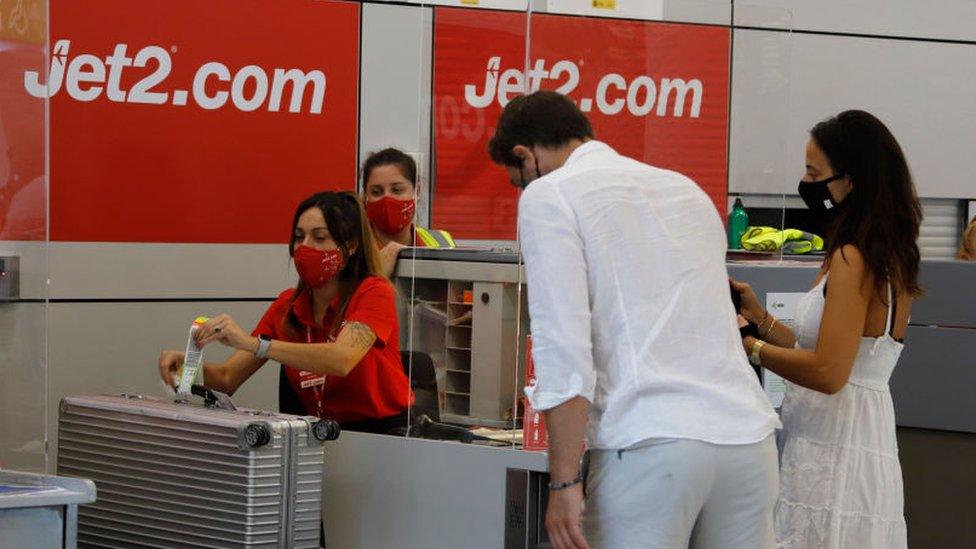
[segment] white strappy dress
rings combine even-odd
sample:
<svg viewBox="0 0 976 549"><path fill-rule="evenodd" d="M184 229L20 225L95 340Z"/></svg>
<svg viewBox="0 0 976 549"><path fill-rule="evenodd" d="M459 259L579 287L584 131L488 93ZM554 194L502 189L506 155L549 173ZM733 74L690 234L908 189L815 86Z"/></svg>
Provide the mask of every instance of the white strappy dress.
<svg viewBox="0 0 976 549"><path fill-rule="evenodd" d="M903 512L903 483L897 447L894 410L888 382L904 346L891 336L893 317L891 291L889 286L887 333L879 338L862 338L848 383L835 395L826 395L788 382L786 396L781 408L783 430L780 434L781 490L775 513L775 527L778 546L784 548L871 549L898 549L907 547L907 532ZM797 347L811 350L816 347L824 306L826 277L798 303L796 327Z"/></svg>

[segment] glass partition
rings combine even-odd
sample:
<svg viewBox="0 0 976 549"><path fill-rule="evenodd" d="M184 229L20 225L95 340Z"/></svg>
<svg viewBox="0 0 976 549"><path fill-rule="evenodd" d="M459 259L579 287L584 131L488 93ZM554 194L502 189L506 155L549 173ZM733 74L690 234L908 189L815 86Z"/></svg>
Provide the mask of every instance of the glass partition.
<svg viewBox="0 0 976 549"><path fill-rule="evenodd" d="M0 335L0 468L39 472L47 471L48 441L46 406L47 389L48 237L47 208L48 193L47 162L47 88L49 65L47 48L48 20L46 2L5 2L0 5L0 161Z"/></svg>
<svg viewBox="0 0 976 549"><path fill-rule="evenodd" d="M370 199L360 168L370 153L395 146L416 163L414 248L402 252L391 274L397 290L400 343L416 401L401 429L415 435L419 415L459 429L429 436L522 447L529 319L516 230L518 195L503 169L489 162L486 146L504 104L525 91L555 90L570 96L592 120L598 137L629 157L690 176L711 199L723 220L728 220L738 197L750 218L736 227L770 227L736 257L778 260L785 219L800 151L784 151L790 80L789 13L737 4L734 17L727 2L610 2L486 0L480 2L328 3L279 21L245 9L225 24L254 33L288 33L307 45L284 53L243 47L215 62L203 37L185 30L213 23L214 12L184 13L168 28L133 38L153 17L150 9L111 38L83 25L87 13L69 3L57 3L54 17L67 37L47 37L43 3L4 4L3 72L0 118L5 152L0 197L4 266L2 320L16 337L5 339L4 402L5 420L4 463L19 463L43 455L53 400L70 392L159 391L151 368L131 378L119 375L121 358L104 371L68 375L70 360L99 361L97 352L69 353L95 329L74 330L58 343L57 395L46 395L46 321L49 278L57 291L59 327L90 315L120 329L138 317L138 303L152 302L168 335L141 335L124 353L125 360L144 360L161 347L178 347L186 324L197 314L230 312L249 330L276 294L296 282L281 239L298 199L321 189L353 190ZM56 213L57 271L49 276L45 134L47 96L54 96L58 132L52 142L59 179L51 209ZM273 408L277 371L267 367L235 397L245 405ZM58 51L57 66L83 55L71 75L90 79L46 91L48 42ZM295 22L304 17L337 27L325 37ZM314 66L327 65L329 93L320 92ZM217 269L227 273L250 264L253 277L211 276ZM105 68L103 86L94 86L98 66ZM316 51L336 51L335 57L317 58ZM327 152L315 143L328 135ZM265 193L269 181L278 192Z"/></svg>
<svg viewBox="0 0 976 549"><path fill-rule="evenodd" d="M401 341L411 363L407 364L416 401L408 421L410 436L499 447L516 445L519 422L519 366L522 349L517 333L524 330L520 266L515 252L517 195L503 171L489 161L486 146L503 105L521 92L527 28L526 1L501 1L466 4L458 2L419 2L423 16L400 19L399 26L430 41L417 45L421 80L409 88L412 95L416 89L418 141L430 147L421 179L415 248L400 253L395 280L400 301Z"/></svg>
<svg viewBox="0 0 976 549"><path fill-rule="evenodd" d="M790 129L783 126L789 106L790 56L790 15L788 11L719 1L595 2L552 0L532 13L529 48L534 70L542 67L539 60L547 60L551 67L538 86L567 94L591 120L597 137L622 154L654 166L682 173L692 179L712 200L727 229L730 260L779 260L784 250L806 250L800 243L781 245L786 237L802 240L804 236L784 232L785 194L789 192L801 158L790 159L785 147Z"/></svg>
<svg viewBox="0 0 976 549"><path fill-rule="evenodd" d="M422 4L426 15L399 18L397 25L431 37L429 44L412 44L409 48L429 48L430 67L421 66L421 80L404 88L417 95L418 144L429 127L430 157L423 159L419 222L452 234L457 249L419 248L401 253L395 279L399 294L403 346L414 360L431 360L433 375L408 365L415 390L422 384L417 377L433 378L438 421L493 440L476 442L522 448L527 435L524 398L530 326L521 258L517 255L517 190L511 186L504 169L491 163L486 146L503 105L524 91L553 90L570 96L590 118L598 138L628 157L688 175L711 199L727 230L734 219L730 256L734 260L780 260L785 196L795 173L784 146L789 129L778 125L789 106L789 13L743 6L738 17L769 28L756 35L732 27L733 12L728 2L550 2L480 4L476 8L452 2ZM534 417L530 435L543 447ZM414 436L427 436L414 429L418 406L409 422ZM754 239L743 245L741 236L747 232Z"/></svg>
<svg viewBox="0 0 976 549"><path fill-rule="evenodd" d="M228 315L249 334L282 291L296 287L298 279L287 253L294 210L301 200L322 190L355 191L358 171L361 3L344 1L253 3L219 0L189 7L158 1L140 3L138 10L122 0L88 2L17 0L0 2L0 289L0 467L25 468L55 471L58 405L63 396L126 392L165 397L157 364L162 350L184 351L190 324L199 316ZM238 387L212 386L232 393L236 406L268 410L279 409L280 365L270 361ZM215 342L204 349L204 361L219 363L231 356L235 348ZM314 336L325 341L328 332L318 329Z"/></svg>
<svg viewBox="0 0 976 549"><path fill-rule="evenodd" d="M726 229L729 261L779 262L785 249L802 250L801 240L815 240L804 233L784 231L786 196L790 183L801 175L802 153L791 159L785 148L790 129L782 126L789 108L790 56L790 14L785 11L717 1L593 2L550 0L530 11L526 75L537 75L530 89L554 90L569 96L590 119L597 137L621 154L659 168L676 171L692 179L711 200ZM530 414L523 423L527 445L545 443L544 435L532 431L542 419ZM763 30L744 30L733 25L733 21L754 26ZM783 244L787 237L796 243Z"/></svg>
<svg viewBox="0 0 976 549"><path fill-rule="evenodd" d="M788 10L736 3L732 58L732 97L730 119L729 201L740 199L748 216L750 231L741 242L742 250L729 256L735 261L818 260L822 255L823 244L821 230L806 221L806 209L797 196L797 185L804 172L804 150L789 150L787 146L795 132L805 133L808 128L794 128L789 126L791 103L791 71L801 69L791 65L792 17Z"/></svg>
<svg viewBox="0 0 976 549"><path fill-rule="evenodd" d="M547 78L539 80L538 88L558 91L573 99L590 120L597 138L623 155L658 167L679 172L693 179L712 200L723 219L727 211L729 138L732 31L728 26L729 6L728 2L581 2L573 0L554 0L546 3L548 12L533 11L530 47L533 63L548 70ZM545 68L537 59L549 62Z"/></svg>
<svg viewBox="0 0 976 549"><path fill-rule="evenodd" d="M369 200L360 168L370 153L396 146L417 164L413 249L404 251L390 274L397 290L400 342L415 401L401 429L411 434L517 448L523 444L529 320L517 235L518 194L503 169L489 162L486 146L503 106L522 92L548 89L567 94L590 116L598 137L629 157L690 176L710 198L726 223L739 197L749 217L746 226L767 227L736 258L778 260L798 171L802 151L785 151L789 103L790 19L787 12L736 4L734 14L728 2L453 1L421 2L324 2L277 19L251 7L222 22L244 40L220 56L199 29L216 23L222 10L181 11L166 29L153 27L157 5L108 33L88 21L110 11L110 1L91 10L61 1L53 6L61 35L49 37L43 2L3 3L0 133L0 234L3 268L0 320L5 325L3 401L2 463L42 468L57 399L72 392L160 391L154 368L129 365L154 363L158 350L183 346L187 324L198 314L231 313L247 331L254 327L276 295L296 282L282 237L298 200L319 189L354 190ZM275 408L279 371L266 366L234 396L243 406ZM49 96L58 131L50 142L57 180L51 198L54 272L49 272L46 112ZM136 324L150 307L158 325L102 356L103 345L82 345ZM49 281L58 303L52 317L59 328L51 392L46 382ZM303 46L283 49L251 46L267 33L288 34ZM51 61L68 78L58 89L46 89ZM417 431L419 415L457 429ZM223 360L230 350L215 347L207 359Z"/></svg>
<svg viewBox="0 0 976 549"><path fill-rule="evenodd" d="M416 280L417 266L407 253L421 235L417 229L430 227L431 207L431 190L433 186L431 143L431 70L433 10L430 6L417 2L412 5L377 3L362 3L361 69L358 191L367 206L391 197L414 203L415 213L403 217L404 225L386 226L372 225L381 253L386 255L390 278L396 290L399 346L403 366L412 387L402 396L405 402L415 395L414 403L391 431L401 435L408 434L418 415L426 415L436 420L440 408L434 377L434 366L443 363L444 322L436 322L443 316L445 299L440 291ZM392 148L407 155L414 168L412 175L403 164L392 164L392 175L386 174L381 166L372 171L363 169L369 157ZM397 259L397 249L406 248ZM386 160L396 162L397 155Z"/></svg>
<svg viewBox="0 0 976 549"><path fill-rule="evenodd" d="M545 450L545 428L526 406L523 389L530 380L530 322L517 226L519 192L488 156L487 146L503 106L525 91L554 90L571 97L591 119L598 138L628 157L690 176L707 195L731 233L732 248L743 247L742 231L755 237L733 259L779 261L800 168L802 152L785 150L789 129L790 19L788 12L738 5L725 1L457 0L288 3L284 13L276 5L215 0L193 11L151 1L135 12L116 0L95 3L53 2L51 20L60 34L49 36L45 3L26 0L0 4L0 316L0 467L51 471L58 401L65 395L122 392L163 394L156 363L162 349L185 349L187 329L196 316L228 313L249 333L284 289L297 287L287 245L296 204L321 190L354 191L367 202L373 198L362 167L372 153L393 147L407 154L417 170L403 198L415 199L415 213L405 226L376 233L396 295L400 355L411 387L406 418L395 417L388 433L513 450ZM269 362L235 391L234 400L241 407L276 410L284 401L278 388L291 386L277 363ZM206 361L223 361L233 349L215 344L205 352ZM738 197L749 220L733 211ZM48 103L54 131L48 141Z"/></svg>

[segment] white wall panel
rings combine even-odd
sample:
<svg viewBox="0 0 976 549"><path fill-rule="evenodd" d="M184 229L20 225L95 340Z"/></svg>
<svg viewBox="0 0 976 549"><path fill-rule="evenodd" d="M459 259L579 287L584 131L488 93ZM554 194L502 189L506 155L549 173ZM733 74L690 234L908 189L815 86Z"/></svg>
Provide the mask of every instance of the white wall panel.
<svg viewBox="0 0 976 549"><path fill-rule="evenodd" d="M430 116L432 44L433 37L432 8L375 4L363 4L360 126L360 165L368 154L387 147L395 147L417 156L419 175L425 190L418 203L418 222L424 226L428 225L429 214L430 166L431 151Z"/></svg>
<svg viewBox="0 0 976 549"><path fill-rule="evenodd" d="M778 103L771 108L763 91L770 85L784 84L770 81L764 67L770 35L786 35L771 31L735 30L731 134L731 191L736 192L764 192L749 175L766 171L787 176L783 186L790 188L802 176L804 148L808 129L818 121L846 109L858 108L870 111L886 123L904 148L921 196L932 198L963 198L973 196L973 178L976 173L976 156L971 153L976 113L976 46L869 38L799 34L792 34L788 107L784 112ZM785 152L781 142L785 135Z"/></svg>
<svg viewBox="0 0 976 549"><path fill-rule="evenodd" d="M795 112L790 107L793 74L791 69L792 35L782 32L737 31L733 32L730 128L730 151L729 192L777 195L795 192L795 183L803 173L795 177L797 166L802 166L803 157L796 157L796 151L787 147L791 136L790 122Z"/></svg>
<svg viewBox="0 0 976 549"><path fill-rule="evenodd" d="M18 276L19 298L24 299L45 299L47 290L47 272L48 246L47 242L27 241L0 241L0 256L11 256L19 258L18 273L12 276Z"/></svg>
<svg viewBox="0 0 976 549"><path fill-rule="evenodd" d="M51 244L50 255L51 299L103 298L193 298L274 297L297 280L289 259L286 245L287 225L281 225L282 244L161 244L139 243L80 243L56 242Z"/></svg>
<svg viewBox="0 0 976 549"><path fill-rule="evenodd" d="M763 26L767 24L764 8L792 11L792 24L794 29L830 32L963 40L976 40L976 3L971 0L941 0L937 1L895 0L855 1L845 0L749 0L745 2L735 2L735 22L741 26Z"/></svg>
<svg viewBox="0 0 976 549"><path fill-rule="evenodd" d="M39 472L45 472L44 447L44 433L46 422L45 388L47 381L45 366L46 343L45 338L45 305L41 303L0 303L0 469L8 468Z"/></svg>
<svg viewBox="0 0 976 549"><path fill-rule="evenodd" d="M49 245L36 242L0 242L0 254L20 257L20 298L41 300L47 296L46 280L50 279L50 299L69 299L209 298L274 297L297 281L285 244L184 244L54 242ZM283 225L281 233L284 242L288 227Z"/></svg>
<svg viewBox="0 0 976 549"><path fill-rule="evenodd" d="M608 0L601 2L590 0L546 0L545 10L549 13L556 13L578 15L584 15L594 17L623 18L629 18L647 20L663 20L665 0Z"/></svg>
<svg viewBox="0 0 976 549"><path fill-rule="evenodd" d="M732 6L729 0L699 0L695 1L679 0L665 0L663 10L663 20L671 22L681 22L720 25L727 25L731 24Z"/></svg>
<svg viewBox="0 0 976 549"><path fill-rule="evenodd" d="M529 0L406 0L408 3L413 4L427 6L438 6L483 9L495 9L513 11L526 11ZM401 0L378 0L382 2L389 1L403 1Z"/></svg>
<svg viewBox="0 0 976 549"><path fill-rule="evenodd" d="M617 0L610 2L602 2L598 8L593 0L537 0L533 5L533 11L542 13L581 15L592 17L621 18L644 20L659 20L677 22L725 25L730 24L732 3L728 0Z"/></svg>

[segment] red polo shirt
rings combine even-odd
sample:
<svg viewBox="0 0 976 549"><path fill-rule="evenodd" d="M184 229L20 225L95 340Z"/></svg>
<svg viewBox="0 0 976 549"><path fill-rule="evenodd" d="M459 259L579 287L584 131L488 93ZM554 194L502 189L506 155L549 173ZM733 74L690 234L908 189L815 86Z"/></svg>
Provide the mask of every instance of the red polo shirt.
<svg viewBox="0 0 976 549"><path fill-rule="evenodd" d="M372 276L363 280L350 298L342 323L360 322L369 327L377 337L374 345L346 377L327 376L323 386L302 388L300 383L301 371L285 365L286 376L310 415L316 415L321 394L322 417L341 422L384 418L404 413L413 398L400 358L398 325L394 290L391 284L381 277ZM322 325L314 325L311 296L305 292L292 301L295 290L289 289L282 292L266 312L252 333L269 335L272 339L300 343L322 343L335 340L331 329L341 303L338 296L328 307ZM284 325L289 309L293 310L302 327L298 333ZM335 329L336 335L342 330Z"/></svg>

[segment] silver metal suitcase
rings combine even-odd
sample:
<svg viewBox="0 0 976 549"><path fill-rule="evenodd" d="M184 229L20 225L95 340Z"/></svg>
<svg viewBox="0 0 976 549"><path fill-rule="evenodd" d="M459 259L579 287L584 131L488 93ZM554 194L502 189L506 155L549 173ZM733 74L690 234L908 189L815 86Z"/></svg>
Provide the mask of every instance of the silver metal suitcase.
<svg viewBox="0 0 976 549"><path fill-rule="evenodd" d="M97 503L80 508L78 522L78 538L80 546L105 547L318 548L324 456L323 442L338 437L338 425L319 419L252 410L234 410L226 396L206 391L206 406L141 395L83 396L63 398L60 407L58 442L58 474L95 480L99 495Z"/></svg>

